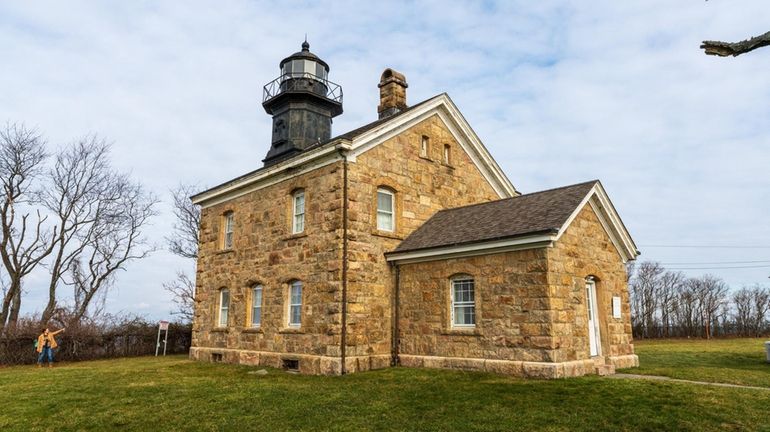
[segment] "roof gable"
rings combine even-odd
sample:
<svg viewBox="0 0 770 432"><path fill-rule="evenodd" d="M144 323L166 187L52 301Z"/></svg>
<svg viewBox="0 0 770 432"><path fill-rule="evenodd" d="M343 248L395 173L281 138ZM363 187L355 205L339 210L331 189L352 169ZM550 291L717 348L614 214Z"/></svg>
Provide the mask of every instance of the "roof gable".
<svg viewBox="0 0 770 432"><path fill-rule="evenodd" d="M591 205L619 253L624 262L635 258L638 254L636 247L599 181L594 181L528 194L506 199L440 211L404 240L394 251L387 254L390 261L435 259L469 253L475 255L496 251L548 246L559 239L585 205Z"/></svg>
<svg viewBox="0 0 770 432"><path fill-rule="evenodd" d="M344 157L350 161L355 162L357 156L395 136L412 126L433 115L438 115L445 125L485 178L501 198L511 197L519 194L446 93L442 93L408 108L394 115L373 122L308 148L293 157L270 166L261 168L190 197L194 203L206 207L220 203L310 171L340 160Z"/></svg>

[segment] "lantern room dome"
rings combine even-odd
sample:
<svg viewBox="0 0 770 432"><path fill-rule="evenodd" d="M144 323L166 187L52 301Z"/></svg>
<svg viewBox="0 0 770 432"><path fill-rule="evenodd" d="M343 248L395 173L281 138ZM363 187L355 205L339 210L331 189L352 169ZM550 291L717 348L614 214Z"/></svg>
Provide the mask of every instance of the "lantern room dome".
<svg viewBox="0 0 770 432"><path fill-rule="evenodd" d="M328 77L329 67L327 63L309 50L310 44L306 41L301 44L301 51L295 53L287 57L280 62L280 67L282 75L292 77L304 77L309 78L308 74L320 80L326 80Z"/></svg>

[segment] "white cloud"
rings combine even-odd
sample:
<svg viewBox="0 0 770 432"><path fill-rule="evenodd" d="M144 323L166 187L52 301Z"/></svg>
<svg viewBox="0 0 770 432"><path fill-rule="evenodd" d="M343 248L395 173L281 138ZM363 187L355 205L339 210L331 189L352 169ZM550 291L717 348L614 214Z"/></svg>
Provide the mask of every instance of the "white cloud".
<svg viewBox="0 0 770 432"><path fill-rule="evenodd" d="M259 167L270 140L270 120L261 107L261 86L277 76L279 60L297 50L306 32L313 50L331 65L331 79L345 87L345 113L333 123L337 134L375 119L379 73L389 65L407 74L411 103L447 90L519 189L531 191L600 177L638 244L770 244L768 163L770 159L770 85L764 73L770 65L770 51L762 50L733 59L706 57L698 47L702 39L738 40L767 31L765 1L743 1L739 9L726 2L563 2L390 2L387 7L359 2L240 2L29 2L0 4L0 118L38 126L56 145L93 131L114 141L114 161L163 196L180 181L213 185ZM164 316L172 307L160 285L187 263L163 252L122 272L109 306L120 311L145 302L151 315ZM643 257L671 262L770 259L770 250L642 248ZM717 272L735 285L766 280L768 269ZM167 204L149 232L160 242L173 223ZM27 309L41 309L44 294L31 285Z"/></svg>

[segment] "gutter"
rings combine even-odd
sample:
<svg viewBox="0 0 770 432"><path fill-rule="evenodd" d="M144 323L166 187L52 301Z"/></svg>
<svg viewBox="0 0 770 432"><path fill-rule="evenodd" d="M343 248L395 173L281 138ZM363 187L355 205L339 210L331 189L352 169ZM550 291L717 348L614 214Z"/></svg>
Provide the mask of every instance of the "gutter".
<svg viewBox="0 0 770 432"><path fill-rule="evenodd" d="M348 263L348 163L346 150L340 148L339 152L343 159L343 204L342 208L343 242L342 271L341 328L341 375L346 374L346 350L347 328L347 295Z"/></svg>
<svg viewBox="0 0 770 432"><path fill-rule="evenodd" d="M399 345L400 341L399 332L399 317L400 295L400 267L398 263L390 262L391 266L394 270L394 287L393 310L393 317L391 349L391 366L399 366Z"/></svg>

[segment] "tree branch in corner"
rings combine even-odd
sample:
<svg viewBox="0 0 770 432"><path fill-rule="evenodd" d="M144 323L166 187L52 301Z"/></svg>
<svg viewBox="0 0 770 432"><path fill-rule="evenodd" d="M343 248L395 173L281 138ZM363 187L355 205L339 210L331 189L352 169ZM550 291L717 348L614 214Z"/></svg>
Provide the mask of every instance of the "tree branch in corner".
<svg viewBox="0 0 770 432"><path fill-rule="evenodd" d="M713 55L725 57L728 56L737 56L749 52L758 48L770 45L770 32L768 32L744 41L731 43L718 41L703 41L700 48L704 49L707 55Z"/></svg>

